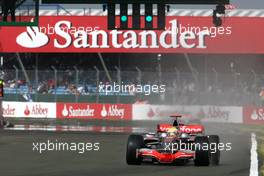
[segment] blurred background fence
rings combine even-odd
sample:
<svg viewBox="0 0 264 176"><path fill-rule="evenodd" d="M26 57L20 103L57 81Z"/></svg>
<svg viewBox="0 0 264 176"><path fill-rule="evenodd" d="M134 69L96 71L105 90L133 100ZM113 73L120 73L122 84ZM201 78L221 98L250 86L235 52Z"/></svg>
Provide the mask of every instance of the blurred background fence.
<svg viewBox="0 0 264 176"><path fill-rule="evenodd" d="M12 101L31 101L54 102L84 102L123 103L147 102L153 104L181 104L210 105L259 105L263 103L261 97L262 86L264 81L264 75L258 75L253 71L247 74L233 73L219 73L212 68L212 74L188 73L181 72L176 67L174 72L162 72L158 70L157 72L142 72L139 68L135 67L135 71L122 71L117 67L113 70L107 73L94 67L94 70L82 70L75 67L64 71L59 70L54 67L48 70L19 70L15 65L13 70L4 70L5 89L5 100ZM115 85L132 85L134 86L141 85L143 92L138 92L131 90L124 92L111 91L110 89L106 92L105 88L99 89L100 85ZM164 85L166 92L150 92L150 87L154 85L160 86Z"/></svg>

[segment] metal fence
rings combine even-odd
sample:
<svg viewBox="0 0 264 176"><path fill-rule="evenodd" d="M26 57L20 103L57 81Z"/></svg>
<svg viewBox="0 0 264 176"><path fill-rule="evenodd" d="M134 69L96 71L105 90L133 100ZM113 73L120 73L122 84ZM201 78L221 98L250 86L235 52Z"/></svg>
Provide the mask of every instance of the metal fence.
<svg viewBox="0 0 264 176"><path fill-rule="evenodd" d="M162 73L163 72L143 72L137 68L133 71L122 71L117 68L113 71L107 73L96 68L93 70L80 70L76 68L62 71L55 68L51 70L27 70L23 71L16 68L13 70L5 70L5 92L7 100L28 101L54 101L87 102L132 103L136 101L148 101L149 103L160 104L199 104L203 105L207 104L224 105L231 105L262 104L259 94L264 84L264 75L258 75L253 72L249 74L228 73L224 74L215 72L211 74L204 74L196 73L195 75L188 73L184 73L179 71ZM125 91L112 91L105 88L100 90L101 85L118 85L122 86L129 85L137 86L141 85L142 91L128 89ZM147 87L153 89L153 85L164 86L166 90L165 92L160 91L156 92L152 90L149 95L144 89L148 84L151 87Z"/></svg>

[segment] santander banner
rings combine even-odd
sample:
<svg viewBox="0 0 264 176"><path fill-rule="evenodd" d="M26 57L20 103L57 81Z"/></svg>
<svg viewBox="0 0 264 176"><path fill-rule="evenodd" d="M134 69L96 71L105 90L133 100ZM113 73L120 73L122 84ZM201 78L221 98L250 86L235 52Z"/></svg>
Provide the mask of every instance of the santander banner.
<svg viewBox="0 0 264 176"><path fill-rule="evenodd" d="M180 113L183 117L182 119L185 121L199 119L203 122L213 122L236 123L243 123L242 112L242 107L228 106L180 106L174 105L176 106L158 105L140 105L134 104L133 107L133 120L168 120L169 116L173 114L177 114Z"/></svg>
<svg viewBox="0 0 264 176"><path fill-rule="evenodd" d="M130 104L99 104L79 103L57 103L57 118L69 118L73 119L74 118L95 119L116 120L131 120L132 118L132 105Z"/></svg>
<svg viewBox="0 0 264 176"><path fill-rule="evenodd" d="M243 119L245 124L264 124L264 107L253 107L247 106L249 107L243 107Z"/></svg>
<svg viewBox="0 0 264 176"><path fill-rule="evenodd" d="M166 31L148 31L142 30L138 31L128 30L107 30L107 17L103 16L41 16L39 20L39 27L0 27L0 52L128 52L151 53L155 52L164 53L252 53L264 53L264 41L261 36L263 36L264 21L263 18L253 17L226 17L222 26L217 28L212 25L212 17L175 17L171 16L167 17L166 26Z"/></svg>

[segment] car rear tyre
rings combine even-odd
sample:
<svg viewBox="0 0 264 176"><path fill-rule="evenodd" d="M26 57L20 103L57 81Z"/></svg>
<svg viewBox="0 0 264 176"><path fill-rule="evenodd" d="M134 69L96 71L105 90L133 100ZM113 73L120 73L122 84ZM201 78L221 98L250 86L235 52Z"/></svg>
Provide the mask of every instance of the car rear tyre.
<svg viewBox="0 0 264 176"><path fill-rule="evenodd" d="M195 153L195 157L194 162L195 166L208 166L210 163L210 151L206 149L209 148L209 140L207 136L197 136L195 139L195 146L196 144ZM202 147L205 146L206 146L207 144L207 147Z"/></svg>
<svg viewBox="0 0 264 176"><path fill-rule="evenodd" d="M137 150L141 148L144 148L144 140L143 136L139 135L130 135L128 139L127 146L126 158L127 164L132 165L140 165L142 160L142 158L138 156L137 155Z"/></svg>
<svg viewBox="0 0 264 176"><path fill-rule="evenodd" d="M213 165L219 165L220 159L220 150L218 149L218 145L220 141L219 136L215 135L211 135L210 134L209 139L210 146L214 146L216 148L212 148L210 152L211 155L210 160L210 164Z"/></svg>

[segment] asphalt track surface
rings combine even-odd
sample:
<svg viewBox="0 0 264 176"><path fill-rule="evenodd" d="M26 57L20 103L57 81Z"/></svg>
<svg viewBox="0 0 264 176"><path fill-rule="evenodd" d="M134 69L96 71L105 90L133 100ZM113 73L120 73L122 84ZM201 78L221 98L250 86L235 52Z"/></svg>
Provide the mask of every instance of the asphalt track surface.
<svg viewBox="0 0 264 176"><path fill-rule="evenodd" d="M223 124L206 124L207 134L219 134L222 142L232 142L232 151L221 152L221 163L219 166L201 167L195 167L191 161L186 166L172 165L161 165L143 164L139 166L133 166L127 165L125 160L127 139L129 134L125 133L109 133L87 132L57 132L35 131L22 131L4 130L0 131L0 176L109 176L121 176L125 175L130 176L177 176L181 175L190 176L227 176L231 175L238 176L248 176L250 165L250 133L242 133L239 128ZM48 140L64 142L85 142L100 143L100 151L87 151L83 154L79 154L75 151L48 151L41 154L33 150L33 142L44 142ZM143 122L145 123L111 122L115 125L143 126L153 130L156 123Z"/></svg>

